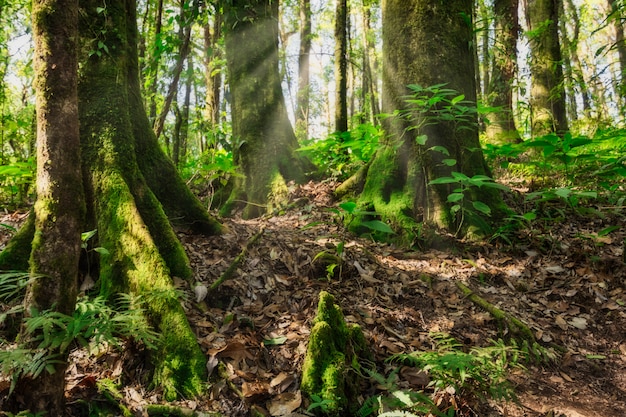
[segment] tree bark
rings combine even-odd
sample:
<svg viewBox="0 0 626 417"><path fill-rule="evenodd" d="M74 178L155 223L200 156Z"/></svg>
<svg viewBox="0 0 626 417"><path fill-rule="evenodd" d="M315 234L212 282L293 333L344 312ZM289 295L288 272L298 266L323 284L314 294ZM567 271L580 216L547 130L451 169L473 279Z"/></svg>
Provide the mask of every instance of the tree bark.
<svg viewBox="0 0 626 417"><path fill-rule="evenodd" d="M516 128L513 113L513 92L512 88L517 72L517 43L519 30L518 13L518 0L494 0L494 13L495 45L493 52L492 73L486 94L487 105L498 109L492 113L487 114L488 123L486 133L488 140L493 143L504 143L519 142L521 138Z"/></svg>
<svg viewBox="0 0 626 417"><path fill-rule="evenodd" d="M37 130L37 198L34 209L34 236L30 258L30 269L32 276L40 276L28 286L24 302L26 318L34 312L54 311L69 315L74 311L77 293L77 283L82 231L85 209L81 176L77 81L78 0L34 0L32 7L33 24ZM53 365L54 372L44 371L35 379L30 375L24 375L18 380L13 398L16 409L29 409L31 413L46 412L50 415L64 415L64 402L65 374L68 352L58 349L47 354L59 354L61 362ZM33 335L22 329L21 342L35 350L39 342L32 339Z"/></svg>
<svg viewBox="0 0 626 417"><path fill-rule="evenodd" d="M348 131L347 79L348 47L348 9L347 0L336 0L335 27L335 50L334 52L335 66L335 132L344 132Z"/></svg>
<svg viewBox="0 0 626 417"><path fill-rule="evenodd" d="M304 139L308 138L309 118L310 70L310 53L312 45L312 36L311 7L310 0L300 0L299 21L300 19L300 40L298 66L299 70L298 75L298 87L296 107L296 121L295 125L297 137L298 136Z"/></svg>
<svg viewBox="0 0 626 417"><path fill-rule="evenodd" d="M453 122L440 120L413 130L416 120L425 116L417 114L409 120L398 117L389 117L382 120L387 136L368 169L363 189L359 197L359 203L362 208L375 211L398 231L405 243L413 244L420 234L421 223L433 224L454 232L458 226L457 220L450 213L445 201L452 190L449 186L429 186L428 182L457 171L469 176L488 173L479 144L476 116L460 131ZM397 110L408 110L406 96L409 92L406 86L412 83L427 86L446 83L446 87L457 91L473 103L476 99L474 56L470 47L473 36L471 26L473 0L458 0L434 3L426 0L417 0L409 3L399 0L387 0L383 5L383 113L390 114ZM443 164L444 154L426 150L434 146L445 147L458 164L453 168ZM486 191L481 200L495 209L501 205L499 195ZM426 145L420 145L417 138L427 136ZM445 32L439 29L446 26Z"/></svg>
<svg viewBox="0 0 626 417"><path fill-rule="evenodd" d="M235 159L243 171L244 179L235 185L234 191L221 212L228 213L236 202L244 201L243 216L247 218L257 217L285 203L287 191L286 182L292 180L299 182L305 180L305 174L315 169L310 162L295 152L298 144L287 114L278 68L278 2L273 0L239 0L225 7L225 42L231 94L232 122Z"/></svg>
<svg viewBox="0 0 626 417"><path fill-rule="evenodd" d="M212 132L217 132L220 124L220 110L222 79L222 51L219 41L222 36L222 15L216 11L212 15L213 20L204 26L205 71L206 96L205 119L209 122L208 130ZM202 143L201 150L204 151L208 148L217 146L214 137L209 137L210 143Z"/></svg>
<svg viewBox="0 0 626 417"><path fill-rule="evenodd" d="M191 49L191 21L189 21L189 12L186 12L185 1L181 0L180 7L179 37L180 43L179 54L172 76L172 80L169 86L167 94L165 98L163 107L160 113L157 117L154 123L154 130L157 140L162 133L166 117L170 110L171 105L178 90L178 85L184 64ZM193 2L195 9L192 13L197 13L198 2Z"/></svg>
<svg viewBox="0 0 626 417"><path fill-rule="evenodd" d="M610 19L613 25L615 36L615 46L618 52L619 66L619 75L617 93L621 101L620 112L622 115L626 115L626 43L624 35L623 16L623 2L616 0L607 0L610 12Z"/></svg>
<svg viewBox="0 0 626 417"><path fill-rule="evenodd" d="M551 133L564 134L568 129L566 114L566 101L561 50L558 31L558 0L530 0L526 3L527 7L526 11L529 30L529 38L531 49L531 56L529 64L531 72L531 133L536 137Z"/></svg>

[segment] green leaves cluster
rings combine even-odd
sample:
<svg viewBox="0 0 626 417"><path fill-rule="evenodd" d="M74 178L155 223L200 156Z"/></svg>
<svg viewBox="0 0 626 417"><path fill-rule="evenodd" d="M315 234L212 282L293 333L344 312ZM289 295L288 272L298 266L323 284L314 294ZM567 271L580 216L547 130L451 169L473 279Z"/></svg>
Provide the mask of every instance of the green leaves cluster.
<svg viewBox="0 0 626 417"><path fill-rule="evenodd" d="M388 364L397 364L387 376L371 370L367 371L371 379L383 393L370 397L364 402L357 415L363 417L374 415L389 417L395 416L414 417L419 415L452 416L456 415L458 403L451 401L435 401L435 397L443 395L482 398L510 401L515 400L513 386L506 380L511 371L525 369L520 362L528 355L516 347L508 345L501 340L493 341L489 346L472 348L467 352L453 337L443 333L432 333L430 336L435 346L434 350L396 354L387 359ZM424 390L414 391L399 388L400 382L399 373L401 366L409 366L418 368L427 374L429 382Z"/></svg>
<svg viewBox="0 0 626 417"><path fill-rule="evenodd" d="M377 150L379 140L383 134L381 128L368 123L357 126L348 132L337 132L322 140L312 139L304 141L299 151L305 154L318 168L321 173L343 180L353 174L356 170L369 161Z"/></svg>
<svg viewBox="0 0 626 417"><path fill-rule="evenodd" d="M93 352L111 346L121 347L122 340L134 340L150 347L154 346L157 335L150 327L144 315L141 300L126 294L121 294L111 303L101 296L93 299L85 297L79 298L74 312L69 315L50 310L42 311L31 309L28 315L22 319L24 332L32 345L11 344L7 341L0 339L0 372L12 378L11 392L20 377L35 378L45 371L53 373L57 364L62 362L62 358L75 342ZM0 300L11 302L15 305L0 315L0 323L4 323L9 316L19 316L25 312L20 300L27 285L32 281L42 277L33 277L23 272L7 272L0 274Z"/></svg>

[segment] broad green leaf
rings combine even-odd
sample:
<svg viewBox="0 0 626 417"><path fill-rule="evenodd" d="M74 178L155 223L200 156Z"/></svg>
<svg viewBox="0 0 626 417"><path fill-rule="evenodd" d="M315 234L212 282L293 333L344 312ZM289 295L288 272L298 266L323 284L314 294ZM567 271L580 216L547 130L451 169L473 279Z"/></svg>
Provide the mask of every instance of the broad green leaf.
<svg viewBox="0 0 626 417"><path fill-rule="evenodd" d="M355 202L346 202L339 204L339 207L347 212L351 214L353 214L355 209L356 209L357 205Z"/></svg>
<svg viewBox="0 0 626 417"><path fill-rule="evenodd" d="M567 188L560 188L556 190L555 189L555 194L560 197L564 198L568 198L571 195L572 191L571 189Z"/></svg>
<svg viewBox="0 0 626 417"><path fill-rule="evenodd" d="M370 221L365 221L361 223L364 226L372 230L378 231L384 233L394 234L395 233L390 227L390 226L383 222L378 220L372 220Z"/></svg>
<svg viewBox="0 0 626 417"><path fill-rule="evenodd" d="M450 167L455 165L457 164L457 160L455 159L443 159L442 162L445 165Z"/></svg>
<svg viewBox="0 0 626 417"><path fill-rule="evenodd" d="M478 201L475 201L471 203L475 209L487 215L490 215L491 213L491 209L489 206L482 202Z"/></svg>
<svg viewBox="0 0 626 417"><path fill-rule="evenodd" d="M453 203L457 202L463 199L464 198L464 194L462 193L451 193L453 194L449 194L447 198L447 201Z"/></svg>
<svg viewBox="0 0 626 417"><path fill-rule="evenodd" d="M446 147L442 146L434 146L428 149L431 151L439 152L447 156L450 156L449 150Z"/></svg>
<svg viewBox="0 0 626 417"><path fill-rule="evenodd" d="M454 178L448 177L440 177L429 182L428 184L431 185L445 184L456 183L458 182L458 180Z"/></svg>

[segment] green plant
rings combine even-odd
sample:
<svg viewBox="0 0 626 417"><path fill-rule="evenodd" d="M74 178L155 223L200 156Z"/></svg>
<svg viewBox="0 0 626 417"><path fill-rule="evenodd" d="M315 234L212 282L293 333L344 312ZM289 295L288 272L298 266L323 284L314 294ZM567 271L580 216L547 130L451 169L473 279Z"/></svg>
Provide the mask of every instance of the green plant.
<svg viewBox="0 0 626 417"><path fill-rule="evenodd" d="M76 342L94 352L106 346L121 346L121 339L132 339L153 347L157 335L150 327L143 312L141 299L121 293L111 305L102 296L91 299L83 297L78 300L73 315L68 315L53 311L38 311L32 308L29 316L23 319L23 328L28 340L36 345L33 349L18 345L5 345L0 352L0 372L11 377L11 393L18 379L23 376L35 378L44 371L52 372L72 343ZM19 293L27 284L28 275L24 273L0 274L0 300ZM20 303L20 308L15 308L3 313L2 319L11 314L20 314L23 310Z"/></svg>
<svg viewBox="0 0 626 417"><path fill-rule="evenodd" d="M36 168L35 161L33 157L25 160L21 160L16 157L11 157L9 163L4 165L0 165L0 189L9 201L9 204L14 205L24 204L24 202L34 181Z"/></svg>
<svg viewBox="0 0 626 417"><path fill-rule="evenodd" d="M362 210L357 207L357 203L350 201L339 204L338 208L334 208L328 209L336 215L340 222L349 227L352 222L356 219L361 219L369 217L379 216L375 211ZM359 226L363 226L368 232L369 235L377 232L385 234L393 234L395 233L390 226L379 220L376 219L372 220L359 220Z"/></svg>
<svg viewBox="0 0 626 417"><path fill-rule="evenodd" d="M307 412L319 411L322 413L326 414L330 411L333 401L326 399L322 399L319 395L312 394L310 397L312 401L307 409Z"/></svg>
<svg viewBox="0 0 626 417"><path fill-rule="evenodd" d="M306 140L298 151L304 153L318 167L320 172L330 173L332 177L344 179L350 176L360 167L369 161L377 149L379 140L383 136L382 128L368 123L358 125L348 132L336 132L321 140L315 139Z"/></svg>
<svg viewBox="0 0 626 417"><path fill-rule="evenodd" d="M456 187L452 191L447 197L447 202L451 204L450 211L453 216L457 216L457 235L465 225L467 219L473 225L479 228L482 233L490 233L491 229L487 222L482 219L481 215L491 216L491 208L483 202L473 197L480 194L479 190L485 188L490 188L509 191L509 188L504 185L495 182L492 178L485 175L475 175L471 177L459 172L453 171L450 176L440 177L429 182L428 185L452 184Z"/></svg>
<svg viewBox="0 0 626 417"><path fill-rule="evenodd" d="M399 380L398 375L400 368L396 367L391 370L388 377L373 370L363 368L372 380L383 393L367 398L357 412L357 417L367 417L379 412L378 416L413 416L418 417L413 412L418 412L422 414L445 417L447 415L442 413L432 399L427 395L420 391L413 391L403 390L399 388Z"/></svg>
<svg viewBox="0 0 626 417"><path fill-rule="evenodd" d="M420 351L407 354L398 354L389 358L389 362L417 367L428 372L431 381L429 385L437 390L444 390L449 387L453 388L456 393L476 396L480 398L490 397L499 400L514 400L515 396L513 388L506 378L511 369L525 369L519 360L524 356L523 352L515 346L506 345L502 340L493 341L491 346L471 348L469 352L465 352L461 349L462 345L449 335L440 333L431 335L436 346L436 351Z"/></svg>

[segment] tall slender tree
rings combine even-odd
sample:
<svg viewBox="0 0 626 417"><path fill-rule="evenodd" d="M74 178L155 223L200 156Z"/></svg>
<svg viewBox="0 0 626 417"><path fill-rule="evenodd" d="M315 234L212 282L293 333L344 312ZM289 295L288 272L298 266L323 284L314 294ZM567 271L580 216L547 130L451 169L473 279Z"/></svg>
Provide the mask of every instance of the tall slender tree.
<svg viewBox="0 0 626 417"><path fill-rule="evenodd" d="M78 0L35 0L32 4L35 76L37 123L37 198L34 209L35 230L30 259L30 270L35 278L28 287L25 299L25 318L44 311L53 311L68 315L73 313L76 300L81 238L85 210L81 170L77 84L78 74L77 46L78 34ZM32 375L22 375L18 381L13 406L17 409L27 409L34 413L46 412L52 415L64 415L64 392L68 353L67 348L60 347L48 355L57 355L58 362L50 365L53 369L44 371L34 381ZM23 327L21 341L34 349L41 342L34 339L41 334L29 334Z"/></svg>
<svg viewBox="0 0 626 417"><path fill-rule="evenodd" d="M531 53L529 64L531 72L531 91L530 95L531 115L531 131L534 136L539 136L554 132L560 134L568 130L568 124L566 114L566 101L562 63L562 57L558 29L558 0L527 0L526 5L526 13Z"/></svg>
<svg viewBox="0 0 626 417"><path fill-rule="evenodd" d="M335 49L334 54L335 76L335 125L334 127L336 132L346 132L348 129L348 34L348 7L347 0L336 0L335 17Z"/></svg>
<svg viewBox="0 0 626 417"><path fill-rule="evenodd" d="M495 143L520 141L520 135L516 128L513 110L513 85L517 72L517 45L519 29L518 14L519 0L494 0L493 10L494 16L495 44L493 50L492 72L486 93L486 101L489 106L497 108L497 110L487 115L488 123L486 130L488 140Z"/></svg>
<svg viewBox="0 0 626 417"><path fill-rule="evenodd" d="M310 98L310 54L312 46L312 24L311 5L310 0L300 0L299 7L299 14L300 30L299 28L300 41L298 59L298 88L296 106L296 133L303 138L308 138Z"/></svg>
<svg viewBox="0 0 626 417"><path fill-rule="evenodd" d="M222 14L219 8L219 4L214 4L214 11L208 13L208 20L203 29L204 33L205 67L206 100L205 117L209 125L209 131L216 132L221 122L220 113L222 83L223 55L223 47L220 43L222 39ZM206 144L204 140L200 146L203 151L209 146L215 146L215 143Z"/></svg>

